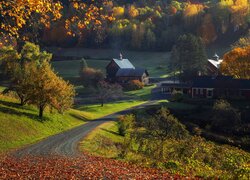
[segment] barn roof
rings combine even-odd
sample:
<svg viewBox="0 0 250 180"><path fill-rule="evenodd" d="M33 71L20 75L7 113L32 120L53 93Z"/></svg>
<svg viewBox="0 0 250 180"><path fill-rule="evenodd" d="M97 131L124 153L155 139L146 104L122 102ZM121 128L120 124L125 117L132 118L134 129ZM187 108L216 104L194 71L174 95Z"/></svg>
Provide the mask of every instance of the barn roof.
<svg viewBox="0 0 250 180"><path fill-rule="evenodd" d="M116 74L117 77L124 77L131 76L135 77L137 76L141 76L145 73L148 74L146 70L142 68L126 68L124 69L119 69Z"/></svg>
<svg viewBox="0 0 250 180"><path fill-rule="evenodd" d="M129 69L130 68L135 69L135 68L131 62L127 59L113 59L113 60L119 67L123 69L124 68L125 69Z"/></svg>

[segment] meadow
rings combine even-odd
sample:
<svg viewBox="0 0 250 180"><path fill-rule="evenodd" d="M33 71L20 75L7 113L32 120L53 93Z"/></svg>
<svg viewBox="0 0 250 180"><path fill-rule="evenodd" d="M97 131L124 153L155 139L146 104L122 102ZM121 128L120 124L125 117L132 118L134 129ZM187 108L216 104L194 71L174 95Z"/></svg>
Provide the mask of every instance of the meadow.
<svg viewBox="0 0 250 180"><path fill-rule="evenodd" d="M47 48L46 50L52 53L57 56L74 57L79 58L79 60L74 60L52 61L52 65L55 70L62 76L66 78L78 77L79 75L81 59L84 57L89 67L100 69L105 73L106 72L105 68L108 64L112 58L118 58L121 51L124 59L125 58L130 60L132 64L137 67L141 67L147 69L151 77L168 77L170 74L169 66L170 58L170 52L161 52L139 51L128 51L130 50L122 51L115 49L97 49L75 48L66 48L68 49L60 48ZM221 56L230 49L227 47L219 47L213 46L211 47L207 47L207 53L210 58L216 53Z"/></svg>

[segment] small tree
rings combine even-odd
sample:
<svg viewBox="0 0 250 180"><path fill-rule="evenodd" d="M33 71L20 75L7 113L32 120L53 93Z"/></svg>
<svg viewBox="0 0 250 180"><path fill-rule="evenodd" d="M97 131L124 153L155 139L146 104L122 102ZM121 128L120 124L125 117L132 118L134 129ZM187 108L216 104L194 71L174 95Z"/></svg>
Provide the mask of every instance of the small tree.
<svg viewBox="0 0 250 180"><path fill-rule="evenodd" d="M82 83L84 86L85 87L97 87L98 82L103 81L104 79L104 75L101 70L97 70L92 68L86 67L84 68L83 68L81 73L80 74L81 79Z"/></svg>
<svg viewBox="0 0 250 180"><path fill-rule="evenodd" d="M98 97L101 103L101 106L104 106L104 102L109 99L114 99L122 96L123 93L122 88L119 84L111 84L104 81L100 81L97 86L98 92Z"/></svg>

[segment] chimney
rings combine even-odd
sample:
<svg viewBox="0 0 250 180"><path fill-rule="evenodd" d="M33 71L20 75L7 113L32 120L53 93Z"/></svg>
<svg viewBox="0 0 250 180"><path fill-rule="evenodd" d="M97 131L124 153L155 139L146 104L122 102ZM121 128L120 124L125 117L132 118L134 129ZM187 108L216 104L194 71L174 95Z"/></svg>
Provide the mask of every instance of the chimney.
<svg viewBox="0 0 250 180"><path fill-rule="evenodd" d="M120 55L120 60L123 60L123 57L121 52Z"/></svg>

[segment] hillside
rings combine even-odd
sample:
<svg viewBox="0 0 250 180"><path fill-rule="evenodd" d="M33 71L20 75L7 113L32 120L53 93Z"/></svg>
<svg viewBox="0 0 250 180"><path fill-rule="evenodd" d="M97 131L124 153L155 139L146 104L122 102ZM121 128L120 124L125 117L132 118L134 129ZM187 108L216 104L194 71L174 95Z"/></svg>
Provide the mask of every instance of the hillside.
<svg viewBox="0 0 250 180"><path fill-rule="evenodd" d="M64 114L50 113L47 109L44 119L42 120L37 117L37 111L34 107L26 105L22 107L17 104L17 100L14 98L0 95L0 149L0 153L4 152L11 149L19 148L25 145L30 144L47 137L61 132L79 125L84 123L82 119L88 118L88 114L77 110L72 109Z"/></svg>

